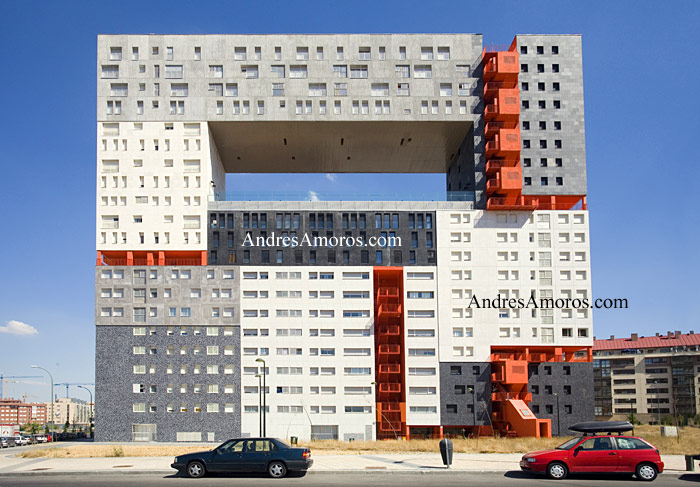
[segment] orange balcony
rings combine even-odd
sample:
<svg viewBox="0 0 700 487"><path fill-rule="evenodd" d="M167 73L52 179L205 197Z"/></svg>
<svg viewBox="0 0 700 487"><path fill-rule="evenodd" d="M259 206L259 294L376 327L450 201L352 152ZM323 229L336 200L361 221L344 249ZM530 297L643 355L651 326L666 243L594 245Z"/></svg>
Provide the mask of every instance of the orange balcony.
<svg viewBox="0 0 700 487"><path fill-rule="evenodd" d="M517 89L517 78L512 80L504 81L489 81L484 84L484 99L487 101L498 95L498 91L502 89Z"/></svg>
<svg viewBox="0 0 700 487"><path fill-rule="evenodd" d="M386 317L399 317L401 314L402 308L400 304L390 304L384 303L379 306L377 310L377 316L381 318Z"/></svg>
<svg viewBox="0 0 700 487"><path fill-rule="evenodd" d="M380 299L384 300L393 299L399 299L399 287L379 287L377 290L377 301L379 302Z"/></svg>
<svg viewBox="0 0 700 487"><path fill-rule="evenodd" d="M400 345L390 344L383 344L378 346L378 353L381 355L401 355L401 349Z"/></svg>
<svg viewBox="0 0 700 487"><path fill-rule="evenodd" d="M390 422L384 421L379 423L379 425L380 431L385 432L395 432L400 433L402 430L402 426L401 422Z"/></svg>
<svg viewBox="0 0 700 487"><path fill-rule="evenodd" d="M401 393L401 383L379 383L379 394L397 394Z"/></svg>
<svg viewBox="0 0 700 487"><path fill-rule="evenodd" d="M497 197L490 197L487 201L487 210L494 210L531 211L537 209L537 203L536 201L528 203L525 197L522 196L514 198L510 198L495 196Z"/></svg>
<svg viewBox="0 0 700 487"><path fill-rule="evenodd" d="M495 97L485 105L485 114L487 122L496 118L506 120L517 120L520 112L520 108L519 91L516 89L500 89Z"/></svg>
<svg viewBox="0 0 700 487"><path fill-rule="evenodd" d="M500 121L492 120L485 124L485 134L487 137L491 137L497 134L500 129L518 129L518 123L516 120Z"/></svg>
<svg viewBox="0 0 700 487"><path fill-rule="evenodd" d="M501 156L505 156L519 154L521 147L520 133L519 129L508 129L502 128L495 134L493 140L488 141L486 145L486 157Z"/></svg>
<svg viewBox="0 0 700 487"><path fill-rule="evenodd" d="M493 159L487 160L486 167L486 175L493 176L499 172L503 168L515 167L519 165L519 160L516 158L512 158L504 159L501 158L497 159Z"/></svg>
<svg viewBox="0 0 700 487"><path fill-rule="evenodd" d="M518 53L514 51L500 51L498 52L492 52L484 53L484 58L483 75L485 80L490 81L502 81L506 80L517 79L520 70Z"/></svg>
<svg viewBox="0 0 700 487"><path fill-rule="evenodd" d="M496 392L492 394L492 401L497 402L495 401L517 400L521 400L527 402L532 402L532 394L527 392Z"/></svg>
<svg viewBox="0 0 700 487"><path fill-rule="evenodd" d="M400 374L401 370L401 368L400 364L380 364L379 367L379 374L382 375L389 375Z"/></svg>
<svg viewBox="0 0 700 487"><path fill-rule="evenodd" d="M396 413L400 414L402 411L401 407L401 403L395 402L379 402L378 405L378 410L386 414Z"/></svg>
<svg viewBox="0 0 700 487"><path fill-rule="evenodd" d="M384 336L400 336L401 332L400 331L400 327L397 325L389 325L387 326L381 326L377 328L376 334L381 337Z"/></svg>

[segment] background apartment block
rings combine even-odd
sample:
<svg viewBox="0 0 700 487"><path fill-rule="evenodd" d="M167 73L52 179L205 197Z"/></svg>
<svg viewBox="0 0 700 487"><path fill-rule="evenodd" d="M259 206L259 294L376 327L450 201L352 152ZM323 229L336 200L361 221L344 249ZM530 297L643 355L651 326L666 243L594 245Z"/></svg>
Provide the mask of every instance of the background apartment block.
<svg viewBox="0 0 700 487"><path fill-rule="evenodd" d="M592 317L588 309L474 309L471 298L590 298L591 286L586 193L580 36L517 36L510 46L483 48L481 35L417 35L100 36L98 42L97 145L97 262L95 277L97 339L96 434L97 440L217 441L237 435L259 435L261 374L267 383L268 434L280 437L366 439L489 432L490 427L504 434L545 436L593 416L593 397L574 393L592 384ZM227 172L401 172L446 174L446 191L441 201L253 201L225 191ZM247 238L304 237L398 238L402 243L357 247L247 246Z"/></svg>
<svg viewBox="0 0 700 487"><path fill-rule="evenodd" d="M651 337L642 337L635 333L628 338L614 338L594 340L595 416L603 419L625 419L631 414L644 423L658 424L670 417L694 418L700 411L700 335L669 331L666 335L657 334Z"/></svg>

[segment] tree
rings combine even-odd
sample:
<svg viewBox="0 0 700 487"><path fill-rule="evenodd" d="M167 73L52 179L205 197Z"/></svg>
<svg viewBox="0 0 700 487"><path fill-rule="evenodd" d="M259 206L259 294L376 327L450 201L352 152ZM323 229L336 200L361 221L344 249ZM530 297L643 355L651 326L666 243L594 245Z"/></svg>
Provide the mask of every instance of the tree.
<svg viewBox="0 0 700 487"><path fill-rule="evenodd" d="M70 426L70 422L67 419L64 425L64 434L66 431L67 433Z"/></svg>
<svg viewBox="0 0 700 487"><path fill-rule="evenodd" d="M636 425L640 425L641 423L638 419L634 413L630 413L627 417L627 419L631 424Z"/></svg>
<svg viewBox="0 0 700 487"><path fill-rule="evenodd" d="M668 414L662 418L661 423L666 426L670 426L673 425L674 421L673 417L669 414Z"/></svg>
<svg viewBox="0 0 700 487"><path fill-rule="evenodd" d="M38 422L34 422L27 424L24 428L23 427L24 431L28 432L33 435L38 433L40 431L41 427Z"/></svg>

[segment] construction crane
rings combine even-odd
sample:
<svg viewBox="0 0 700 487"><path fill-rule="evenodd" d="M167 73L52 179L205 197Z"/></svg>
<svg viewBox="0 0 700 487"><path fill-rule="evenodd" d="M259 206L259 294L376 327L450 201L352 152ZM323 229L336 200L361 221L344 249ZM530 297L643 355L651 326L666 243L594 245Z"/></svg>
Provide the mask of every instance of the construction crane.
<svg viewBox="0 0 700 487"><path fill-rule="evenodd" d="M56 383L55 386L65 386L66 388L66 398L70 397L69 396L69 387L72 386L94 386L94 383Z"/></svg>
<svg viewBox="0 0 700 487"><path fill-rule="evenodd" d="M6 376L0 373L0 400L4 399L4 391L3 386L4 386L9 382L8 379L27 379L42 378L42 376Z"/></svg>

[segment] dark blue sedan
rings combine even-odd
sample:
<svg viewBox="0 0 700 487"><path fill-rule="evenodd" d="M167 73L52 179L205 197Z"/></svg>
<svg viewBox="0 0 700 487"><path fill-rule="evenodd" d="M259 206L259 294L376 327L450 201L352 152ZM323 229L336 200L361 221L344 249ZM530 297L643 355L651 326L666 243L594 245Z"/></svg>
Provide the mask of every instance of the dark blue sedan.
<svg viewBox="0 0 700 487"><path fill-rule="evenodd" d="M309 448L293 447L280 439L272 438L245 438L229 440L212 450L187 454L176 457L171 467L181 471L185 471L190 477L197 478L204 476L207 472L235 472L248 473L267 472L272 478L283 478L289 471L306 472L312 465L311 453Z"/></svg>

